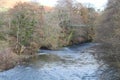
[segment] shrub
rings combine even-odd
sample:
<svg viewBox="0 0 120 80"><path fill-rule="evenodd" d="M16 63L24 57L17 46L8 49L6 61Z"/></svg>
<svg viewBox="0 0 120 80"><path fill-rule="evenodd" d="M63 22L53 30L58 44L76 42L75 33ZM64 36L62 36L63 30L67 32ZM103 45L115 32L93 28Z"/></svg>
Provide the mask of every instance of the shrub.
<svg viewBox="0 0 120 80"><path fill-rule="evenodd" d="M5 49L0 50L0 70L3 70L11 68L15 66L19 60L18 54L17 56L16 54L12 52L12 50L8 48L3 48Z"/></svg>
<svg viewBox="0 0 120 80"><path fill-rule="evenodd" d="M0 40L7 40L8 35L7 34L9 30L9 24L8 21L9 23L9 19L7 13L8 12L0 12Z"/></svg>

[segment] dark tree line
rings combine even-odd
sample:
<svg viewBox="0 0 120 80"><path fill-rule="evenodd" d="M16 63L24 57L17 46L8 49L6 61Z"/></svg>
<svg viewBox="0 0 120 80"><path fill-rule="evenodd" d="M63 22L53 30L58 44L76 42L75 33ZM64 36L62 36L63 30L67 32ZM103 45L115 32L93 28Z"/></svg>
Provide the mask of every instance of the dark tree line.
<svg viewBox="0 0 120 80"><path fill-rule="evenodd" d="M108 3L106 8L102 13L98 19L97 27L96 32L96 40L99 42L103 43L102 47L101 45L101 49L105 52L103 52L98 56L111 66L117 69L118 69L119 69L120 69L120 0L108 0ZM118 80L120 79L119 74L118 75L119 71L119 70L118 71L118 73L116 72L117 74L116 74L109 78L111 79L108 80ZM107 79L102 79L105 80Z"/></svg>

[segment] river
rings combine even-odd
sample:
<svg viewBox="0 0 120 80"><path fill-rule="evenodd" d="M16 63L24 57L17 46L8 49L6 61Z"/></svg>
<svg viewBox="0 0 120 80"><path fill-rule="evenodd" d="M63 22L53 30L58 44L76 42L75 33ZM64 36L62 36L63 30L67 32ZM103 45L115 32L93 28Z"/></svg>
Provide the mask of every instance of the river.
<svg viewBox="0 0 120 80"><path fill-rule="evenodd" d="M103 71L107 68L105 64L104 66L102 61L99 61L90 53L94 52L94 49L90 48L99 44L95 43L84 43L86 44L75 45L67 47L65 47L59 50L40 50L39 56L37 57L31 58L28 62L21 65L19 65L9 70L2 72L0 72L0 80L100 80L100 77Z"/></svg>

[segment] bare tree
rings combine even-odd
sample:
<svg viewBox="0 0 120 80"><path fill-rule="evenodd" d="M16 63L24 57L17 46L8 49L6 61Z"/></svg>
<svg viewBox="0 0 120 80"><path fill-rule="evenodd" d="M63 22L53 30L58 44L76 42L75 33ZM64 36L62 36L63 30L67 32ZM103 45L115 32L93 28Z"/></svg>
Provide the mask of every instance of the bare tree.
<svg viewBox="0 0 120 80"><path fill-rule="evenodd" d="M120 0L109 0L107 6L107 7L103 13L100 17L99 20L99 24L97 26L97 35L96 33L97 40L102 41L100 42L104 43L104 46L103 46L106 52L105 54L101 54L104 55L103 58L105 61L109 63L113 66L115 66L120 67L120 56L119 58L120 54L120 43L119 45L120 37L120 22L119 24L120 20Z"/></svg>

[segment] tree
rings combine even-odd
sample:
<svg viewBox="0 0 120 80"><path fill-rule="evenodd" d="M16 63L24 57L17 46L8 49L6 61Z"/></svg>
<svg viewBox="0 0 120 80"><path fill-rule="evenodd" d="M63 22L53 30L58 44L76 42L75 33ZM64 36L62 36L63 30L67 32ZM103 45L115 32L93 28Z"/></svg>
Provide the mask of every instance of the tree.
<svg viewBox="0 0 120 80"><path fill-rule="evenodd" d="M83 41L89 41L87 40L91 41L93 38L95 33L94 32L94 23L97 17L97 13L94 8L90 8L82 5L82 4L72 0L59 0L57 6L56 5L56 10L58 15L59 23L61 24L59 24L65 34L64 38L65 38L68 43L70 43L72 41L74 45L74 43L78 43L82 41L80 39L81 37Z"/></svg>
<svg viewBox="0 0 120 80"><path fill-rule="evenodd" d="M9 29L10 33L9 32L10 39L9 39L11 47L12 47L14 52L18 54L24 53L25 54L32 54L36 52L40 47L39 48L40 44L39 41L40 41L42 34L39 34L43 32L42 30L43 20L43 11L44 13L43 7L38 5L39 4L33 3L18 3L14 8L9 10L10 20L10 31Z"/></svg>
<svg viewBox="0 0 120 80"><path fill-rule="evenodd" d="M72 40L72 39L76 32L74 31L76 31L74 26L79 25L83 24L82 23L82 21L81 17L80 12L78 12L76 7L75 6L75 2L72 0L59 0L57 6L56 5L56 9L58 16L59 21L59 25L63 30L62 31L64 34L63 38L66 43L68 44L72 43L70 42L75 40Z"/></svg>
<svg viewBox="0 0 120 80"><path fill-rule="evenodd" d="M120 20L120 7L119 9L120 5L120 0L116 0L112 1L114 0L109 0L107 6L107 7L101 16L100 15L99 24L96 26L98 26L97 29L97 35L96 33L97 40L98 40L103 43L104 43L104 46L103 46L106 51L106 55L105 53L104 56L105 58L102 59L106 59L104 60L108 62L113 66L115 66L120 67L120 56L119 58L120 54L120 43L119 45L120 37L120 22L119 24Z"/></svg>

